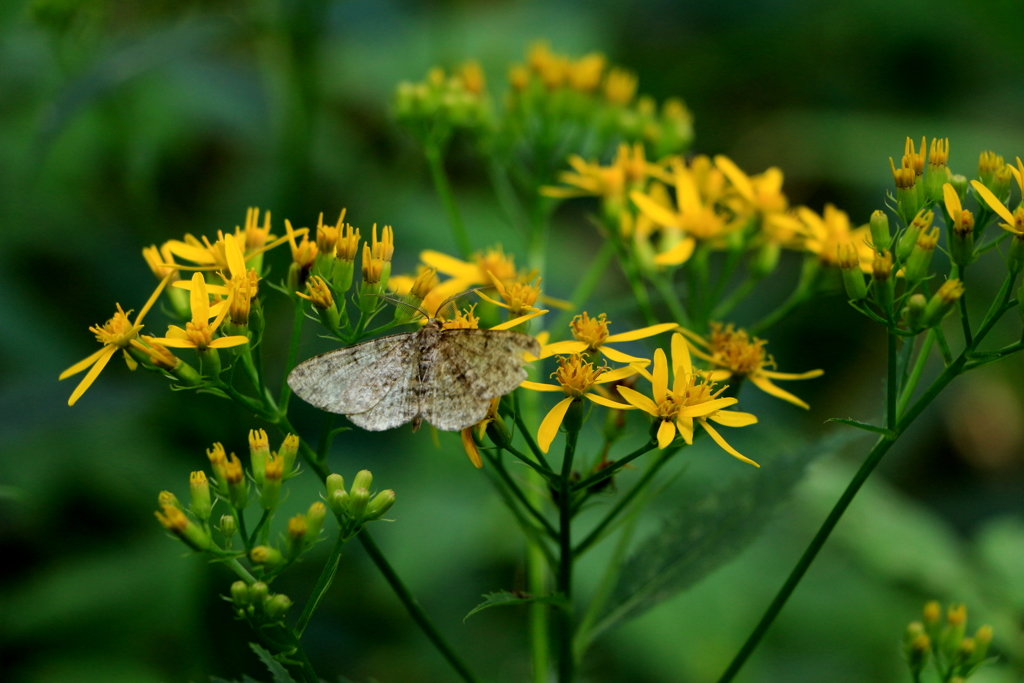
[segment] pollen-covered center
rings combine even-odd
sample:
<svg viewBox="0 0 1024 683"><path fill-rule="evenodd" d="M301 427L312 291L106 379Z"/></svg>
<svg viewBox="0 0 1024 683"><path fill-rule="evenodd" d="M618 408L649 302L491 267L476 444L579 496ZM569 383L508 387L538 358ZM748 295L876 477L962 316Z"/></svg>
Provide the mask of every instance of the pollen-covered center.
<svg viewBox="0 0 1024 683"><path fill-rule="evenodd" d="M108 344L123 348L129 346L131 339L136 337L139 328L133 325L128 317L132 311L125 312L117 303L117 311L107 322L100 326L93 326L89 328L95 335L97 340L104 345Z"/></svg>
<svg viewBox="0 0 1024 683"><path fill-rule="evenodd" d="M582 314L575 316L570 325L573 336L578 341L588 343L587 353L591 353L597 350L605 341L609 335L608 328L609 322L604 312L595 318L589 317L588 313L584 312Z"/></svg>
<svg viewBox="0 0 1024 683"><path fill-rule="evenodd" d="M550 376L558 381L566 395L575 398L580 397L594 386L600 376L610 369L606 366L595 367L593 363L587 362L581 354L574 354L568 357L562 356L557 357L559 368Z"/></svg>
<svg viewBox="0 0 1024 683"><path fill-rule="evenodd" d="M494 248L490 248L483 252L478 252L473 256L480 271L480 282L491 282L487 272L492 273L501 283L515 281L517 274L513 256L505 254L500 246Z"/></svg>
<svg viewBox="0 0 1024 683"><path fill-rule="evenodd" d="M475 303L467 308L460 311L456 311L455 316L452 320L447 320L442 322L442 329L479 329L479 317L474 315Z"/></svg>
<svg viewBox="0 0 1024 683"><path fill-rule="evenodd" d="M766 355L764 348L766 341L755 337L751 338L745 330L737 329L731 324L724 326L720 323L712 322L710 338L712 358L720 365L728 368L735 374L746 375L754 373L761 369L766 364L774 366L774 361L771 357Z"/></svg>
<svg viewBox="0 0 1024 683"><path fill-rule="evenodd" d="M213 334L214 330L204 320L197 325L191 321L185 323L185 332L187 337L198 349L203 350L209 347L213 340Z"/></svg>

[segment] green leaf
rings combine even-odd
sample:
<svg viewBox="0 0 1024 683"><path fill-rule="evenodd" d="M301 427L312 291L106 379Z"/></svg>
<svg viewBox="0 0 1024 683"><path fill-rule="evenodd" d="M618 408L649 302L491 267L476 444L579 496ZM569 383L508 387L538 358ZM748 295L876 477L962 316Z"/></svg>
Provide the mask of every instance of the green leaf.
<svg viewBox="0 0 1024 683"><path fill-rule="evenodd" d="M251 648L272 674L274 683L296 683L282 664L277 660L266 650L256 643L250 643Z"/></svg>
<svg viewBox="0 0 1024 683"><path fill-rule="evenodd" d="M677 510L669 514L659 530L644 540L624 563L619 577L601 617L589 635L590 640L618 622L638 616L659 603L688 588L732 559L755 540L771 518L776 508L786 500L803 477L808 464L822 455L836 452L856 438L852 433L840 433L790 451L747 474L723 489L710 491L689 499Z"/></svg>
<svg viewBox="0 0 1024 683"><path fill-rule="evenodd" d="M519 592L499 591L482 595L486 599L464 617L464 621L474 614L487 608L540 602L564 606L567 602L562 594L555 594L544 596L532 596Z"/></svg>
<svg viewBox="0 0 1024 683"><path fill-rule="evenodd" d="M862 422L848 418L830 418L825 422L835 422L858 428L870 432L882 435L890 439L895 439L896 435L890 430L886 428Z"/></svg>

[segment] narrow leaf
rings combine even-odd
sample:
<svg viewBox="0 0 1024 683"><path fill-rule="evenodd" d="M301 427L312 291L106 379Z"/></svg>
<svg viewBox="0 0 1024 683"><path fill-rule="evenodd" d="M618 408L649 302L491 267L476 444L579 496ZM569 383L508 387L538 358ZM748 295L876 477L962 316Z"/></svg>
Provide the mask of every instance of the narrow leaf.
<svg viewBox="0 0 1024 683"><path fill-rule="evenodd" d="M274 683L296 683L282 664L277 660L266 650L256 643L250 643L250 647L272 674Z"/></svg>
<svg viewBox="0 0 1024 683"><path fill-rule="evenodd" d="M862 422L848 418L830 418L825 422L835 422L858 428L870 432L885 436L890 439L895 438L895 434L891 430L878 426Z"/></svg>
<svg viewBox="0 0 1024 683"><path fill-rule="evenodd" d="M464 621L474 614L488 608L502 606L519 605L538 602L559 605L565 605L566 601L561 594L555 594L543 596L532 596L519 592L500 591L484 594L485 600L467 614Z"/></svg>

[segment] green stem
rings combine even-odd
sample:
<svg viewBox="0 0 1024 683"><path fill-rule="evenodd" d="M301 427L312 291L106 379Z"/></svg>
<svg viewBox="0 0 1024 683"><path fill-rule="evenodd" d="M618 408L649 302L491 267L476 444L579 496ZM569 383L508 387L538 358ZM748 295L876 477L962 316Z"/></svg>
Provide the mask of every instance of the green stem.
<svg viewBox="0 0 1024 683"><path fill-rule="evenodd" d="M432 643L466 683L479 683L479 679L472 673L466 664L455 652L429 619L419 603L400 579L366 529L363 529L357 536L369 556L411 616Z"/></svg>
<svg viewBox="0 0 1024 683"><path fill-rule="evenodd" d="M615 246L610 240L606 240L573 291L570 300L572 304L572 308L559 314L551 328L551 342L558 341L569 325L576 312L580 310L589 299L596 287L606 275L606 270L615 252Z"/></svg>
<svg viewBox="0 0 1024 683"><path fill-rule="evenodd" d="M886 428L895 431L897 410L896 405L899 388L897 378L897 354L898 336L890 330L887 334L887 375L886 398Z"/></svg>
<svg viewBox="0 0 1024 683"><path fill-rule="evenodd" d="M466 259L472 255L472 246L467 232L459 211L444 165L443 155L440 147L435 144L428 144L424 150L435 188L443 204L448 217L454 239L458 250Z"/></svg>
<svg viewBox="0 0 1024 683"><path fill-rule="evenodd" d="M750 333L754 335L762 333L772 327L789 314L795 308L806 301L812 291L819 268L817 257L809 255L805 259L802 266L800 279L796 288L783 304L763 318L750 328Z"/></svg>
<svg viewBox="0 0 1024 683"><path fill-rule="evenodd" d="M522 490L508 472L501 461L493 456L489 452L484 451L485 455L498 473L500 478L515 498L530 514L533 518L539 522L542 528L554 538L558 538L558 533L539 510L530 502Z"/></svg>
<svg viewBox="0 0 1024 683"><path fill-rule="evenodd" d="M247 557L252 549L251 539L247 533L244 518L244 511L238 510L231 506L232 514L234 515L243 544L245 547Z"/></svg>
<svg viewBox="0 0 1024 683"><path fill-rule="evenodd" d="M291 389L287 382L287 378L296 364L304 317L304 313L299 300L295 298L295 308L292 332L285 371L279 398L278 403L279 409L282 414L286 414L291 394Z"/></svg>
<svg viewBox="0 0 1024 683"><path fill-rule="evenodd" d="M684 306L675 289L669 276L665 274L657 274L652 277L652 281L655 287L662 299L665 303L676 322L685 327L690 325L689 316Z"/></svg>
<svg viewBox="0 0 1024 683"><path fill-rule="evenodd" d="M320 680L306 654L296 636L295 650L294 654L299 660L305 683L320 683Z"/></svg>
<svg viewBox="0 0 1024 683"><path fill-rule="evenodd" d="M567 430L558 502L559 508L559 562L557 580L557 588L567 602L559 612L559 683L572 683L575 671L575 656L573 647L574 633L574 624L572 602L573 554L571 532L572 510L572 493L571 474L579 433L579 428Z"/></svg>
<svg viewBox="0 0 1024 683"><path fill-rule="evenodd" d="M513 393L515 412L514 420L516 425L531 451L537 459L548 471L552 471L544 453L538 446L526 424L520 409L519 391ZM530 394L530 397L536 397L535 393Z"/></svg>
<svg viewBox="0 0 1024 683"><path fill-rule="evenodd" d="M263 530L269 519L272 514L271 509L265 509L262 514L260 519L253 531L251 537L246 545L251 548L256 541L256 539L261 530Z"/></svg>
<svg viewBox="0 0 1024 683"><path fill-rule="evenodd" d="M964 337L966 346L971 346L973 342L966 299L966 291L960 297L959 302L960 314ZM963 277L963 272L961 272L961 282ZM965 271L965 268L961 270Z"/></svg>
<svg viewBox="0 0 1024 683"><path fill-rule="evenodd" d="M339 564L342 549L347 539L341 528L339 527L337 540L317 581L310 598L307 602L294 628L297 636L301 637L310 619L332 583Z"/></svg>
<svg viewBox="0 0 1024 683"><path fill-rule="evenodd" d="M626 465L637 458L657 447L657 443L653 441L649 441L648 443L610 465L573 486L572 489L574 492L584 490L614 475Z"/></svg>
<svg viewBox="0 0 1024 683"><path fill-rule="evenodd" d="M716 320L722 320L752 291L759 281L759 279L752 277L748 277L745 281L730 293L728 297L717 305L713 310L711 315L711 319Z"/></svg>
<svg viewBox="0 0 1024 683"><path fill-rule="evenodd" d="M929 330L919 351L913 368L906 384L901 391L896 408L897 418L903 414L910 400L923 372L935 340L935 335L934 330Z"/></svg>
<svg viewBox="0 0 1024 683"><path fill-rule="evenodd" d="M247 570L244 567L236 558L228 558L221 561L230 568L243 580L249 585L251 585L257 581L254 576Z"/></svg>

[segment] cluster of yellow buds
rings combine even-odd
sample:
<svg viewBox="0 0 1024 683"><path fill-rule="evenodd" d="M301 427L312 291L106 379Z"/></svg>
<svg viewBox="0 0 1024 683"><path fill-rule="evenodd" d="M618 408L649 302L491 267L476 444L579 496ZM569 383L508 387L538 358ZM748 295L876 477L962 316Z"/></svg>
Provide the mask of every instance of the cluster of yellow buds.
<svg viewBox="0 0 1024 683"><path fill-rule="evenodd" d="M454 73L448 74L440 67L433 67L422 82L401 82L397 88L394 107L396 120L424 145L443 146L451 134L457 130L475 131L485 127L491 122L491 109L483 70L477 62L471 61L461 65Z"/></svg>
<svg viewBox="0 0 1024 683"><path fill-rule="evenodd" d="M268 584L262 581L257 581L250 585L243 581L237 581L232 584L230 591L230 598L235 610L236 617L240 619L246 619L257 625L278 623L282 622L293 603L287 595L271 593Z"/></svg>
<svg viewBox="0 0 1024 683"><path fill-rule="evenodd" d="M354 476L350 489L346 490L344 478L336 473L329 475L326 480L326 502L337 518L343 529L343 533L354 534L366 523L380 519L393 505L396 499L394 490L388 489L371 496L373 477L370 471L362 470Z"/></svg>
<svg viewBox="0 0 1024 683"><path fill-rule="evenodd" d="M967 614L965 604L949 605L943 621L941 605L936 601L931 601L924 606L921 621L913 621L905 628L903 643L903 654L914 680L919 680L923 671L932 663L943 681L968 680L987 661L989 648L993 638L993 629L987 625L980 626L973 636L966 636L966 626Z"/></svg>

